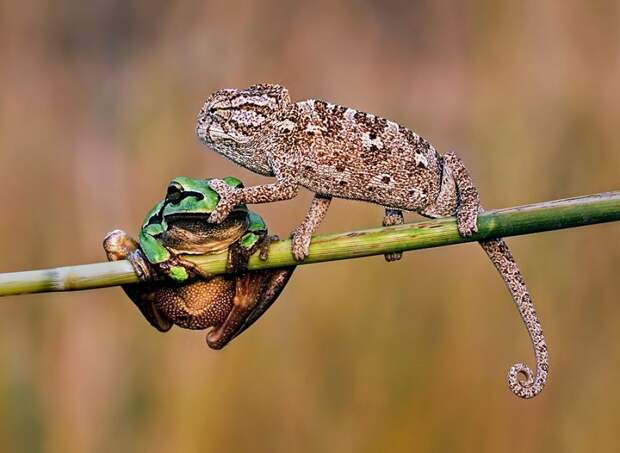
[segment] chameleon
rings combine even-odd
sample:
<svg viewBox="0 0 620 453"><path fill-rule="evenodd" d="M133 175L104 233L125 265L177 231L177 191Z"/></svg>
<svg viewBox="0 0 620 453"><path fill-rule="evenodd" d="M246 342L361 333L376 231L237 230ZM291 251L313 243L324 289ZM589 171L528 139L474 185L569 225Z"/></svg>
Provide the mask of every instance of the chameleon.
<svg viewBox="0 0 620 453"><path fill-rule="evenodd" d="M128 259L140 277L140 283L121 285L124 291L151 325L161 332L166 332L174 325L189 329L211 329L206 336L207 345L213 349L221 349L255 322L274 303L289 280L296 266L247 272L246 266L249 255L260 248L262 259L266 259L267 247L274 237L268 236L266 224L260 216L242 204L236 206L224 222L217 224L208 223L208 217L219 201L217 193L208 187L208 179L177 177L169 183L165 198L154 206L147 215L140 230L137 241L121 230L114 230L105 236L103 246L109 261ZM221 252L227 250L230 275L207 275L191 262L182 258L181 254L209 254ZM231 176L223 180L232 187L242 187L242 182Z"/></svg>
<svg viewBox="0 0 620 453"><path fill-rule="evenodd" d="M242 89L223 89L210 94L197 117L196 133L202 143L239 165L258 174L277 178L274 183L234 189L217 178L208 183L220 196L219 204L209 217L212 222L221 222L238 203L265 203L295 198L301 186L315 193L310 208L301 224L291 233L293 257L299 262L307 256L312 235L324 217L333 197L375 203L385 208L383 225L398 225L404 222L403 211L412 211L429 218L435 218L455 215L460 236L468 237L476 233L478 214L483 211L478 191L463 162L454 151L441 155L429 142L411 130L385 118L321 100L310 99L297 102L292 101L286 88L276 84L258 84ZM523 277L505 241L500 239L478 241L506 284L530 336L536 360L536 374L524 363L513 364L507 375L508 386L516 396L526 399L539 395L547 381L549 366L547 346L540 322ZM400 259L400 253L385 256L388 261Z"/></svg>

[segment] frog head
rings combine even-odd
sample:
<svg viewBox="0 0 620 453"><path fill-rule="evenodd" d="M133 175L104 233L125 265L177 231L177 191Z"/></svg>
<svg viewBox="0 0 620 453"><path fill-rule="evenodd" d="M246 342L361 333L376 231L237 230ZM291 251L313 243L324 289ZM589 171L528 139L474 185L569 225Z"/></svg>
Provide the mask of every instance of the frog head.
<svg viewBox="0 0 620 453"><path fill-rule="evenodd" d="M183 281L188 278L186 268L170 262L179 254L197 254L214 253L228 248L232 244L238 242L243 247L250 249L266 231L266 225L260 216L251 212L243 204L236 207L222 224L213 224L208 222L209 215L215 208L219 200L218 194L208 186L209 179L200 179L185 177L176 177L168 185L165 198L154 206L146 216L139 235L140 248L150 263L166 268L170 277L178 281ZM242 187L241 181L233 177L228 177L223 180L232 187Z"/></svg>

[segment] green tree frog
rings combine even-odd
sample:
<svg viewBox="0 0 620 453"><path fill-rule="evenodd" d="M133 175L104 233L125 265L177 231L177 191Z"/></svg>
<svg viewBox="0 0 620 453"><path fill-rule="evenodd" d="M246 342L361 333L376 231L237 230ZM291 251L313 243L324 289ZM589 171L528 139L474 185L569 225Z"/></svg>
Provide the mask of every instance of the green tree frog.
<svg viewBox="0 0 620 453"><path fill-rule="evenodd" d="M261 217L243 205L236 206L224 222L217 224L209 223L208 218L219 202L219 195L208 186L209 179L197 179L186 177L177 177L169 183L165 198L154 206L146 217L136 241L123 231L115 230L106 235L103 244L109 261L128 259L141 277L142 283L121 286L152 326L165 333L174 325L190 329L211 329L207 335L207 344L214 349L220 349L255 322L275 301L289 280L295 267L254 271L246 271L247 258L260 248L262 258L266 258L266 250L271 238L267 233L267 226ZM227 249L230 274L209 276L192 263L184 259L181 255L217 253ZM232 187L242 187L241 181L229 176L223 180Z"/></svg>

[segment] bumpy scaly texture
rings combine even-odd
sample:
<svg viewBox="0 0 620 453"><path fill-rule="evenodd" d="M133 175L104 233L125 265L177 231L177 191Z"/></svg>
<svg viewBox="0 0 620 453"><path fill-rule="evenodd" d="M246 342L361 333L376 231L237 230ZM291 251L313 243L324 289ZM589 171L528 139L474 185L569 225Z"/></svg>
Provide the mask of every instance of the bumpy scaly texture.
<svg viewBox="0 0 620 453"><path fill-rule="evenodd" d="M384 218L382 224L384 227L389 226L399 225L404 223L404 217L402 211L389 208L386 208ZM402 257L402 252L391 252L384 255L386 261L390 262L400 260Z"/></svg>
<svg viewBox="0 0 620 453"><path fill-rule="evenodd" d="M320 100L309 100L293 103L283 86L264 84L241 90L227 89L211 94L198 116L197 133L202 142L238 164L259 174L276 177L276 183L239 189L234 189L214 180L211 185L221 196L221 201L209 220L216 222L223 220L233 207L240 202L261 203L290 199L296 196L301 185L316 194L306 218L292 234L292 251L295 259L302 260L307 256L312 234L324 217L332 197L360 200L378 204L387 208L383 223L387 225L402 223L402 210L414 211L429 217L456 215L459 234L469 236L477 231L476 223L480 205L478 193L462 161L453 152L441 156L431 144L410 130L384 118ZM510 252L503 240L480 242L506 283L523 319L533 343L537 362L537 372L534 377L527 366L519 363L511 368L508 378L511 391L523 398L529 398L539 393L547 382L548 358L544 337L526 286ZM386 260L399 259L399 254L386 254ZM526 379L519 381L519 374L524 374Z"/></svg>
<svg viewBox="0 0 620 453"><path fill-rule="evenodd" d="M532 398L541 392L546 383L549 366L548 361L548 352L541 325L523 278L506 243L503 239L494 239L496 240L481 241L480 244L498 270L511 294L531 338L535 354L537 366L535 377L528 366L522 363L515 364L508 372L508 386L517 395L523 398ZM519 374L524 374L525 379L521 382Z"/></svg>

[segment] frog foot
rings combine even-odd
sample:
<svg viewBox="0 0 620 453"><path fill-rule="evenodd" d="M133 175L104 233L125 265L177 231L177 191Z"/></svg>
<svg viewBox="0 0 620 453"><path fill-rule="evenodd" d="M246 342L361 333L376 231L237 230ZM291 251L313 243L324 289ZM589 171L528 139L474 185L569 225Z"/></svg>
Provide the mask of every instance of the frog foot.
<svg viewBox="0 0 620 453"><path fill-rule="evenodd" d="M117 229L106 234L103 241L103 246L109 261L128 260L134 269L140 281L144 282L154 280L156 272L150 264L140 249L137 241L127 234L125 231Z"/></svg>
<svg viewBox="0 0 620 453"><path fill-rule="evenodd" d="M238 243L231 245L228 250L228 257L226 269L228 273L240 274L246 272L249 259L258 249L259 251L259 259L264 262L268 259L270 243L280 240L277 235L268 235L265 233L260 233L260 239L253 245L249 249Z"/></svg>
<svg viewBox="0 0 620 453"><path fill-rule="evenodd" d="M157 266L160 273L177 282L183 282L189 279L196 278L208 279L211 278L209 273L201 269L198 265L175 254L171 254L170 258L164 262L158 264Z"/></svg>
<svg viewBox="0 0 620 453"><path fill-rule="evenodd" d="M247 249L237 243L230 246L228 250L228 257L227 264L226 268L229 273L237 274L241 274L247 271L247 265L250 257L255 250L255 247Z"/></svg>
<svg viewBox="0 0 620 453"><path fill-rule="evenodd" d="M261 242L258 247L260 251L259 256L260 261L267 261L269 254L269 248L272 243L279 241L279 237L276 235L267 235Z"/></svg>

